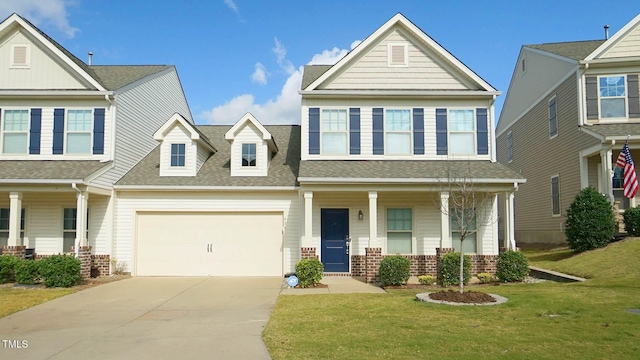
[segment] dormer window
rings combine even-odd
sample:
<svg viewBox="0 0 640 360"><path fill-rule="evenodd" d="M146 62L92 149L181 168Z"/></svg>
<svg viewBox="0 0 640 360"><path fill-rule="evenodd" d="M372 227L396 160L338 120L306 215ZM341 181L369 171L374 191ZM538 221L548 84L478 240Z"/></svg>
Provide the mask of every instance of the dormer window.
<svg viewBox="0 0 640 360"><path fill-rule="evenodd" d="M171 167L184 167L185 165L185 144L171 144Z"/></svg>
<svg viewBox="0 0 640 360"><path fill-rule="evenodd" d="M247 144L242 144L242 167L255 167L256 165L256 144L254 143L245 143Z"/></svg>

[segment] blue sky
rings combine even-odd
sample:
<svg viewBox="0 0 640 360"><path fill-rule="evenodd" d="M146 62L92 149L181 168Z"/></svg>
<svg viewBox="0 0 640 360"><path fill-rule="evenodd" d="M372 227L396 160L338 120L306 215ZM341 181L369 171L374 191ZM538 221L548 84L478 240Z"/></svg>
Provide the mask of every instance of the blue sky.
<svg viewBox="0 0 640 360"><path fill-rule="evenodd" d="M94 65L128 64L176 64L193 117L198 124L231 124L249 110L263 123L299 123L299 91L302 66L309 63L333 63L399 11L479 75L503 93L496 103L496 115L500 112L520 48L523 44L600 39L604 37L603 26L609 23L611 36L640 12L640 2L615 0L549 1L409 1L335 0L329 1L187 0L1 0L0 18L4 19L15 11L26 17L82 60L87 60L87 52L92 51Z"/></svg>

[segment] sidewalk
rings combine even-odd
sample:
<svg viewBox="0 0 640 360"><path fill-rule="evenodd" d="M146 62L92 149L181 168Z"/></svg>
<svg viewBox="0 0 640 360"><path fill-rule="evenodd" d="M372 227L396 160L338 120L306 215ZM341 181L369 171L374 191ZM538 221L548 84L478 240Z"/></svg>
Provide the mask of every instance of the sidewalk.
<svg viewBox="0 0 640 360"><path fill-rule="evenodd" d="M342 276L327 276L322 278L321 283L328 286L326 287L308 288L289 288L286 279L284 279L281 295L296 295L319 294L360 293L372 293L387 294L382 288L365 283L363 278Z"/></svg>

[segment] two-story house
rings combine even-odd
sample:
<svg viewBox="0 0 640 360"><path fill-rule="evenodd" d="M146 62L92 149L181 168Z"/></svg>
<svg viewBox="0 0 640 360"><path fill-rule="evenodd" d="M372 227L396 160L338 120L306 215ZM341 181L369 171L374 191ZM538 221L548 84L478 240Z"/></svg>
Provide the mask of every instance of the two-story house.
<svg viewBox="0 0 640 360"><path fill-rule="evenodd" d="M495 99L500 93L399 13L333 66L306 66L302 83L301 125L264 126L248 112L233 126L194 126L176 114L153 135L160 145L114 185L118 200L114 257L127 262L134 275L281 275L294 271L298 259L317 256L324 265L326 273L363 276L374 282L381 256L398 253L411 258L413 275L435 273L438 255L460 248L456 226L449 222L448 210L447 169L461 170L477 188L479 196L487 200L476 210L488 218L465 244L465 251L474 254L475 272L492 271L499 250L497 224L497 194L504 194L509 209L514 191L525 179L495 161L493 124ZM508 238L505 247L513 247Z"/></svg>
<svg viewBox="0 0 640 360"><path fill-rule="evenodd" d="M633 158L640 159L640 114L638 75L640 71L640 14L632 20L610 38L599 40L526 45L521 48L497 129L498 161L527 178L527 184L522 186L515 199L515 235L519 243L556 243L565 241L563 229L566 211L581 188L592 186L610 199L620 211L637 205L635 199L624 198L622 186L622 169L614 165L627 137Z"/></svg>
<svg viewBox="0 0 640 360"><path fill-rule="evenodd" d="M158 144L151 135L174 113L181 113L191 122L190 112L174 66L90 66L80 60L20 15L13 14L0 24L0 245L5 253L23 254L28 249L34 249L38 256L82 250L101 259L102 273L109 274L109 257L113 249L115 202L113 184Z"/></svg>

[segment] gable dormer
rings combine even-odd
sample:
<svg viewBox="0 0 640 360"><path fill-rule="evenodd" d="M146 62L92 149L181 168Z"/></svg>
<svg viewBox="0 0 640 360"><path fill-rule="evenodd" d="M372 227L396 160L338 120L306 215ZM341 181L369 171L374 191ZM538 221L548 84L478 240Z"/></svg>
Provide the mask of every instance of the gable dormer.
<svg viewBox="0 0 640 360"><path fill-rule="evenodd" d="M203 164L210 155L217 151L210 142L195 126L180 115L176 113L154 134L154 139L160 142L160 176L195 176Z"/></svg>
<svg viewBox="0 0 640 360"><path fill-rule="evenodd" d="M277 147L273 137L255 117L250 113L246 113L225 135L225 139L231 143L231 158L230 160L231 176L267 176L270 160L277 151Z"/></svg>

